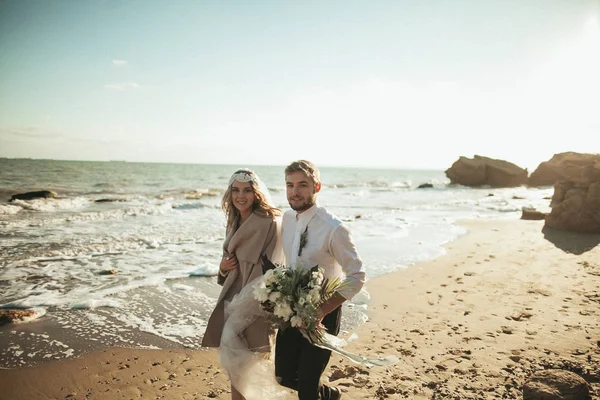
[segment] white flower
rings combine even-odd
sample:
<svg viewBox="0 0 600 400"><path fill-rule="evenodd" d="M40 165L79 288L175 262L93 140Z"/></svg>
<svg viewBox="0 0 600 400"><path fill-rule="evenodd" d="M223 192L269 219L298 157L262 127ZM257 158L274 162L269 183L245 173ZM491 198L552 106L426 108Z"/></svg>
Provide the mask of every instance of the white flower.
<svg viewBox="0 0 600 400"><path fill-rule="evenodd" d="M310 297L313 302L318 302L320 299L320 287L315 287L311 289L309 293Z"/></svg>
<svg viewBox="0 0 600 400"><path fill-rule="evenodd" d="M269 298L269 289L264 286L265 285L261 283L255 287L253 293L254 293L254 297L261 303L267 301Z"/></svg>
<svg viewBox="0 0 600 400"><path fill-rule="evenodd" d="M268 298L270 301L275 303L277 300L278 299L280 298L281 294L280 292L271 292L268 297Z"/></svg>
<svg viewBox="0 0 600 400"><path fill-rule="evenodd" d="M319 271L312 272L312 274L311 278L313 287L316 286L321 285L323 281L323 274L320 269Z"/></svg>
<svg viewBox="0 0 600 400"><path fill-rule="evenodd" d="M303 323L302 318L300 318L300 317L296 315L291 318L290 323L292 327L302 327Z"/></svg>
<svg viewBox="0 0 600 400"><path fill-rule="evenodd" d="M306 303L306 299L303 297L301 297L299 298L297 303L301 306L302 306Z"/></svg>
<svg viewBox="0 0 600 400"><path fill-rule="evenodd" d="M266 285L268 285L277 282L278 279L273 270L269 270L264 274L263 281Z"/></svg>
<svg viewBox="0 0 600 400"><path fill-rule="evenodd" d="M275 305L274 310L273 312L275 316L282 318L285 322L289 320L291 315L292 315L292 310L288 303L283 302L285 303L280 303Z"/></svg>

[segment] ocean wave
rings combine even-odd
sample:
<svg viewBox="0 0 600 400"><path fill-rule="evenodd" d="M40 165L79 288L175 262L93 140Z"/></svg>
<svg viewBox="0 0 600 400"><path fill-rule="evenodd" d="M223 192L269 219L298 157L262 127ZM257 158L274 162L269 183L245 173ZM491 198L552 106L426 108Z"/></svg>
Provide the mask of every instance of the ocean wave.
<svg viewBox="0 0 600 400"><path fill-rule="evenodd" d="M179 199L196 200L209 197L220 197L224 193L224 189L207 188L191 189L187 189L181 188L179 189L173 189L164 191L159 193L155 195L155 198L166 200L167 199Z"/></svg>
<svg viewBox="0 0 600 400"><path fill-rule="evenodd" d="M26 210L46 212L72 210L81 208L89 205L90 201L89 199L81 197L76 197L74 198L54 198L27 200L14 200L11 204Z"/></svg>
<svg viewBox="0 0 600 400"><path fill-rule="evenodd" d="M99 188L104 188L102 187L110 188L115 186L113 182L99 182L94 184L93 183L92 187Z"/></svg>
<svg viewBox="0 0 600 400"><path fill-rule="evenodd" d="M410 189L412 185L412 181L408 180L409 181L395 181L391 182L388 186L394 189Z"/></svg>
<svg viewBox="0 0 600 400"><path fill-rule="evenodd" d="M195 287L189 285L181 284L173 284L172 287L174 290L185 291L194 291L195 289Z"/></svg>
<svg viewBox="0 0 600 400"><path fill-rule="evenodd" d="M199 267L195 270L189 273L190 278L191 277L205 277L216 276L218 273L218 266L213 264L208 263Z"/></svg>
<svg viewBox="0 0 600 400"><path fill-rule="evenodd" d="M162 293L168 293L172 291L165 285L169 281L189 278L189 274L183 271L174 270L164 271L159 265L152 268L147 265L128 267L132 259L125 259L119 262L108 260L99 265L94 262L59 262L47 264L29 265L21 263L21 274L6 274L0 278L9 284L3 287L3 294L0 300L5 304L0 304L0 308L10 308L29 309L35 307L44 307L53 310L72 310L91 309L108 307L113 308L123 308L130 300L125 293L142 288L149 288ZM105 276L98 275L99 270L114 265L119 270L117 274ZM40 269L47 269L48 276L37 279L29 279L32 273ZM176 291L183 291L185 287L179 287ZM86 267L77 269L82 265Z"/></svg>
<svg viewBox="0 0 600 400"><path fill-rule="evenodd" d="M520 206L510 205L506 204L508 205L490 205L485 208L488 210L495 211L503 213L517 212L522 210Z"/></svg>
<svg viewBox="0 0 600 400"><path fill-rule="evenodd" d="M176 210L188 210L199 209L207 207L207 205L200 203L185 203L181 204L173 205L172 208Z"/></svg>
<svg viewBox="0 0 600 400"><path fill-rule="evenodd" d="M375 180L361 182L359 181L355 182L335 183L328 184L324 184L325 187L333 189L361 188L367 188L374 191L392 191L398 189L410 189L412 185L412 181L409 180L405 181L397 181Z"/></svg>
<svg viewBox="0 0 600 400"><path fill-rule="evenodd" d="M12 215L16 214L22 210L24 208L17 206L4 204L0 204L0 215Z"/></svg>
<svg viewBox="0 0 600 400"><path fill-rule="evenodd" d="M102 211L95 211L83 212L58 216L43 217L41 218L37 216L11 221L3 221L2 226L10 229L15 228L50 226L50 225L61 226L66 222L70 223L77 222L112 220L119 220L132 217L154 215L161 215L172 212L172 206L170 202L159 204L154 204L142 206L133 206ZM57 211L61 208L55 208L47 207L45 211ZM87 204L90 204L88 200L84 199ZM63 208L62 211L68 210L68 208ZM42 211L39 209L44 207L38 207L38 211Z"/></svg>
<svg viewBox="0 0 600 400"><path fill-rule="evenodd" d="M84 192L81 194L88 195L93 195L116 194L122 194L122 192L111 189L102 189L104 190L100 190L88 191Z"/></svg>
<svg viewBox="0 0 600 400"><path fill-rule="evenodd" d="M76 303L71 306L71 309L75 310L88 309L94 309L102 307L115 308L120 308L124 305L119 300L107 298L101 298L99 299L88 299L81 302Z"/></svg>

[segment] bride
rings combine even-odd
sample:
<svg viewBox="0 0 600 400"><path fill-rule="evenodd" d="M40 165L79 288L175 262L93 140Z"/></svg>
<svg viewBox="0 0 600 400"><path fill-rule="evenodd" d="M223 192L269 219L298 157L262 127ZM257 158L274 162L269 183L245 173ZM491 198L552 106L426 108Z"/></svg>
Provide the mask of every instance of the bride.
<svg viewBox="0 0 600 400"><path fill-rule="evenodd" d="M219 347L220 364L227 370L231 381L232 400L247 400L273 398L282 390L275 381L271 357L274 333L268 322L259 316L258 304L252 296L253 282L262 276L263 272L261 261L263 257L277 261L281 260L282 252L279 240L281 211L272 205L268 190L257 174L248 169L239 169L233 173L229 181L228 187L222 199L222 206L227 218L226 236L223 246L223 254L219 269L218 283L223 286L215 307L209 319L202 346L209 347Z"/></svg>

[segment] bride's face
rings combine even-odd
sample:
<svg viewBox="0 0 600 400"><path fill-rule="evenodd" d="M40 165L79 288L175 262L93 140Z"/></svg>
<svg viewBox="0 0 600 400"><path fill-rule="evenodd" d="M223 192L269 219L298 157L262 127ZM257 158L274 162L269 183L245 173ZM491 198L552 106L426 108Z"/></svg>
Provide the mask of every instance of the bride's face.
<svg viewBox="0 0 600 400"><path fill-rule="evenodd" d="M242 216L247 216L252 212L255 199L255 194L250 182L245 182L233 181L231 188L232 202L235 208L239 211Z"/></svg>

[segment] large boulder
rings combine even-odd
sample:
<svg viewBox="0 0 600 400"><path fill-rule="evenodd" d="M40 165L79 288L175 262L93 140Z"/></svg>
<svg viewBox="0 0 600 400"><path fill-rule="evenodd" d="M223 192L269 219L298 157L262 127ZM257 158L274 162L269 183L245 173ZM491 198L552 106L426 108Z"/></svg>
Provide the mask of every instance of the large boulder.
<svg viewBox="0 0 600 400"><path fill-rule="evenodd" d="M594 179L600 182L600 154L590 154L570 152L556 154L548 161L542 162L530 176L528 183L529 186L551 186L560 181L570 181L580 183L584 183Z"/></svg>
<svg viewBox="0 0 600 400"><path fill-rule="evenodd" d="M523 387L523 400L591 400L590 389L589 384L581 377L573 372L562 370L551 369L536 372L526 382Z"/></svg>
<svg viewBox="0 0 600 400"><path fill-rule="evenodd" d="M42 190L40 191L34 191L22 193L15 194L11 196L10 202L17 200L31 200L39 198L55 198L58 196L55 192L48 190Z"/></svg>
<svg viewBox="0 0 600 400"><path fill-rule="evenodd" d="M600 180L594 182L588 183L568 181L562 181L555 184L554 189L554 193L551 203L552 210L545 220L545 226L556 229L588 233L600 233Z"/></svg>
<svg viewBox="0 0 600 400"><path fill-rule="evenodd" d="M445 171L446 176L450 179L452 183L468 186L477 186L488 185L494 187L513 187L526 184L528 173L526 169L521 168L514 164L506 161L475 155L473 159L466 158L461 156L450 168Z"/></svg>

